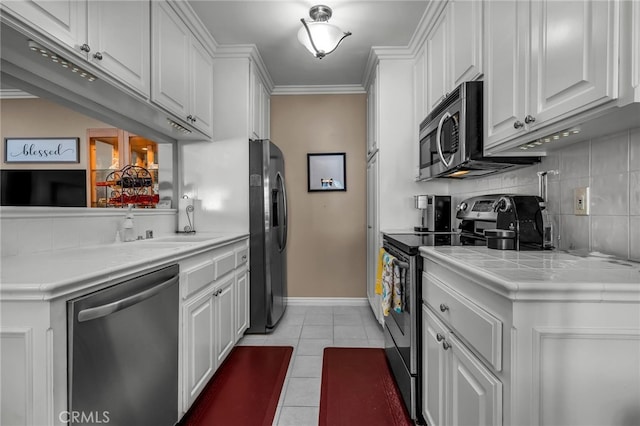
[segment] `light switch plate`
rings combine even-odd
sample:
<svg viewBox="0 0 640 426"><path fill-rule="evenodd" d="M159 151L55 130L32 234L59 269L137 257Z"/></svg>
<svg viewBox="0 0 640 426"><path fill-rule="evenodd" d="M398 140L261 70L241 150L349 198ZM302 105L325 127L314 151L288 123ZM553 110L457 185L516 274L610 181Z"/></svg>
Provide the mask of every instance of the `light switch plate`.
<svg viewBox="0 0 640 426"><path fill-rule="evenodd" d="M574 215L589 215L589 206L590 202L589 197L589 187L574 188Z"/></svg>

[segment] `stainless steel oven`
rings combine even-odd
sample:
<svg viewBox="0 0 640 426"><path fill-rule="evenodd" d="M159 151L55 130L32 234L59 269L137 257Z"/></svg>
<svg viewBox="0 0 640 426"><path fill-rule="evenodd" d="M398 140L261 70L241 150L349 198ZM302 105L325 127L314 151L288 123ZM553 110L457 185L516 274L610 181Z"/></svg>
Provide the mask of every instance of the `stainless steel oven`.
<svg viewBox="0 0 640 426"><path fill-rule="evenodd" d="M456 233L416 233L408 232L406 233L383 233L383 248L395 258L400 270L401 293L403 302L401 312L396 312L392 309L389 316L385 317L385 351L393 374L411 418L417 423L421 423L421 367L422 363L421 344L421 307L422 299L420 282L422 273L422 263L419 251L419 246L450 245L460 243Z"/></svg>

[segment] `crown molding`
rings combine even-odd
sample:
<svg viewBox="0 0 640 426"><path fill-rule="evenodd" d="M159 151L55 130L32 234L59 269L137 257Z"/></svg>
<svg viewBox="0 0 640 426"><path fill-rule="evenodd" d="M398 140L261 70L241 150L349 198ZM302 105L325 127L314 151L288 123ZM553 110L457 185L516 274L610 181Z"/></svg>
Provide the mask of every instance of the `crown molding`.
<svg viewBox="0 0 640 426"><path fill-rule="evenodd" d="M366 92L363 86L358 84L351 85L299 85L275 86L271 95L308 95L331 94L364 94Z"/></svg>
<svg viewBox="0 0 640 426"><path fill-rule="evenodd" d="M375 69L380 60L384 60L415 59L419 50L423 45L436 20L445 8L449 0L437 0L435 1L430 1L424 13L409 42L406 46L372 46L363 75L362 82L363 87L368 88L372 78L373 78Z"/></svg>
<svg viewBox="0 0 640 426"><path fill-rule="evenodd" d="M211 55L217 52L218 44L204 24L188 2L185 0L171 0L169 3L176 12L184 21L188 23L189 28L204 45Z"/></svg>
<svg viewBox="0 0 640 426"><path fill-rule="evenodd" d="M273 93L274 87L274 83L255 44L238 44L236 45L219 45L214 56L215 59L227 59L248 58L254 63L258 71L269 94Z"/></svg>

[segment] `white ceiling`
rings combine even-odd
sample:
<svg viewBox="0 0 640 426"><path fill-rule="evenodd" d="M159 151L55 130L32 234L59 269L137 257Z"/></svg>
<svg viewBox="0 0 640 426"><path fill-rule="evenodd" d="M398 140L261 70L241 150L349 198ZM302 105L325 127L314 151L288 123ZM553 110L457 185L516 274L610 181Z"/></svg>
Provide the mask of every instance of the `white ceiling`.
<svg viewBox="0 0 640 426"><path fill-rule="evenodd" d="M189 0L190 4L219 45L236 44L255 44L273 81L276 86L361 85L367 60L372 46L407 46L430 0L401 1L397 0L385 1L331 0L326 2L305 0L300 1L238 0L230 1L208 0ZM333 15L329 22L354 34L345 39L336 51L320 60L313 57L297 40L297 33L301 25L300 18L310 19L308 15L309 9L315 4L325 4L333 9Z"/></svg>

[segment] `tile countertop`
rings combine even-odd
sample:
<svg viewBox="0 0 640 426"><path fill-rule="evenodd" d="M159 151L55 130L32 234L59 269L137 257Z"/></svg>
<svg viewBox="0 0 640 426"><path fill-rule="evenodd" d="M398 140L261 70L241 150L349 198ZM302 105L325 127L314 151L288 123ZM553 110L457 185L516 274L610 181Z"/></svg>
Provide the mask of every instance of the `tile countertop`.
<svg viewBox="0 0 640 426"><path fill-rule="evenodd" d="M421 247L420 252L422 256L468 277L479 284L512 300L547 300L614 301L640 303L640 263L591 254L585 255L562 251L526 251L496 250L485 247L459 246L443 246L439 247Z"/></svg>
<svg viewBox="0 0 640 426"><path fill-rule="evenodd" d="M186 258L205 252L225 243L229 243L245 238L249 234L233 233L199 233L195 234L180 234L124 243L117 243L38 253L27 255L2 257L0 277L0 301L13 300L48 300L64 296L68 298L77 296L81 291L85 293L112 284L141 272L175 263Z"/></svg>

